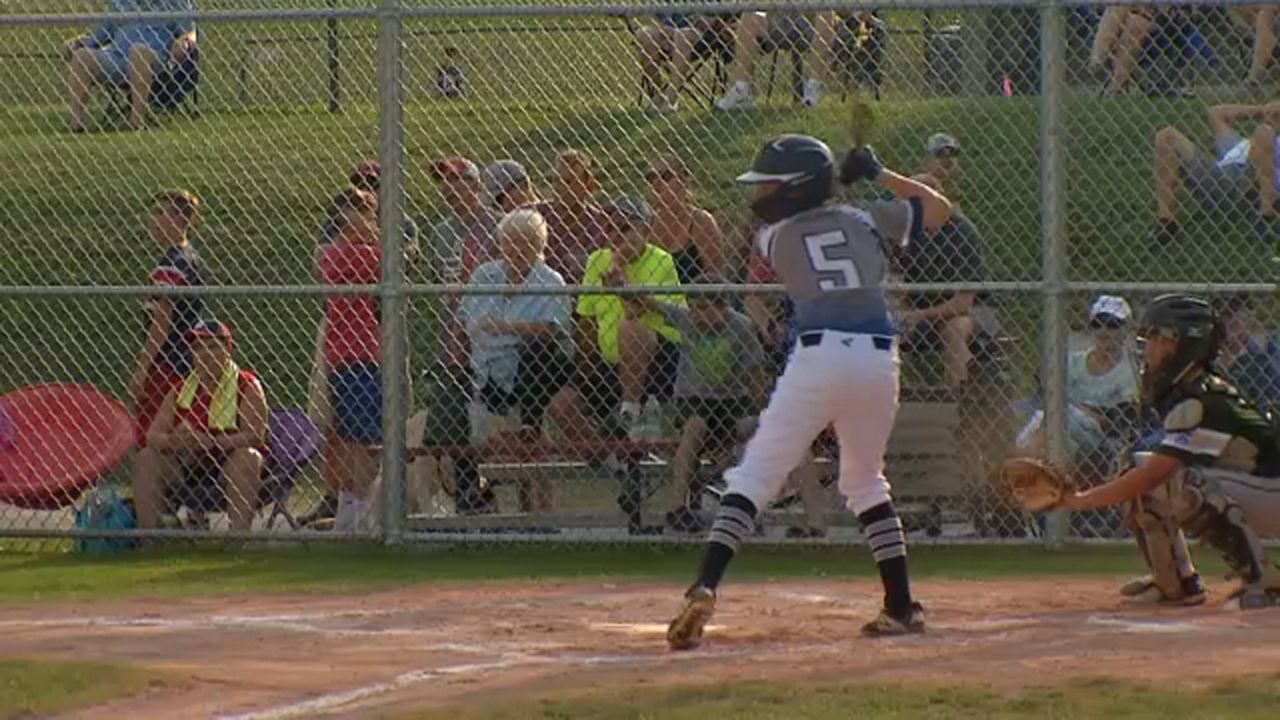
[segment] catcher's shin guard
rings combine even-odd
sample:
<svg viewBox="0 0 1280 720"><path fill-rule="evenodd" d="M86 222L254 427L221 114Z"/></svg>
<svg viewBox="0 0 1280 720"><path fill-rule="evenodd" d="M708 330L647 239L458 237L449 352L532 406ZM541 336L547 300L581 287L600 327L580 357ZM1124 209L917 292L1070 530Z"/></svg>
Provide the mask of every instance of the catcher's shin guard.
<svg viewBox="0 0 1280 720"><path fill-rule="evenodd" d="M1216 550L1236 575L1241 578L1245 589L1252 586L1265 593L1280 591L1280 570L1269 562L1257 536L1247 523L1243 510L1222 488L1221 484L1208 473L1196 467L1183 471L1177 508L1182 527L1190 534Z"/></svg>
<svg viewBox="0 0 1280 720"><path fill-rule="evenodd" d="M695 648L700 645L706 623L710 620L714 612L716 597L714 590L696 584L686 592L680 613L670 622L667 632L668 647L673 650L687 650Z"/></svg>
<svg viewBox="0 0 1280 720"><path fill-rule="evenodd" d="M1163 486L1134 500L1129 507L1131 528L1143 557L1151 572L1150 576L1129 583L1120 590L1127 597L1193 604L1203 602L1205 595L1191 559L1185 536L1179 527L1170 502L1167 487Z"/></svg>

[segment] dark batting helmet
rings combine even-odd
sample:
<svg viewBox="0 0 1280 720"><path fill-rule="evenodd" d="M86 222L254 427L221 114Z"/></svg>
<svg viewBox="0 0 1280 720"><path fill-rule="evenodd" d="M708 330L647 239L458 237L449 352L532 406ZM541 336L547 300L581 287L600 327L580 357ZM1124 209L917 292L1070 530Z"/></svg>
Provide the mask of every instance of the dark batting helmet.
<svg viewBox="0 0 1280 720"><path fill-rule="evenodd" d="M1188 295L1170 294L1155 298L1145 310L1140 329L1143 336L1158 334L1176 341L1175 352L1157 367L1149 367L1144 360L1142 372L1142 398L1145 403L1160 410L1166 410L1163 406L1172 391L1197 370L1208 369L1217 357L1224 333L1224 329L1213 306L1204 299Z"/></svg>
<svg viewBox="0 0 1280 720"><path fill-rule="evenodd" d="M754 160L750 170L736 177L739 183L752 185L777 182L776 189L753 200L750 205L753 212L766 223L773 223L823 204L833 195L835 157L827 145L814 137L795 134L784 134L771 139L761 149Z"/></svg>

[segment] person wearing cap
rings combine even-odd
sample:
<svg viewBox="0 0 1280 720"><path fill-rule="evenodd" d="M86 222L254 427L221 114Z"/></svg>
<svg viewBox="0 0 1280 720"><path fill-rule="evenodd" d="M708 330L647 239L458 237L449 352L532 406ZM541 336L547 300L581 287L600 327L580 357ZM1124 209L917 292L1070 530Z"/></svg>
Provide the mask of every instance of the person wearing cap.
<svg viewBox="0 0 1280 720"><path fill-rule="evenodd" d="M492 163L485 169L483 177L484 204L499 214L503 214L522 207L534 204L539 201L533 189L530 176L522 164L512 159L502 159Z"/></svg>
<svg viewBox="0 0 1280 720"><path fill-rule="evenodd" d="M936 180L935 189L954 202L959 196L959 184L961 177L960 155L961 151L959 142L954 136L944 133L935 133L929 137L926 143L926 158L922 171Z"/></svg>
<svg viewBox="0 0 1280 720"><path fill-rule="evenodd" d="M147 334L135 361L129 383L136 422L136 438L140 447L146 447L148 430L164 399L171 390L179 386L191 370L191 354L187 339L188 331L203 320L207 311L205 300L198 296L157 296L146 300ZM157 287L200 287L209 283L210 277L206 267L190 240L190 232L199 219L202 202L194 193L181 189L170 189L154 194L146 228L152 240L163 247L163 253L149 274L150 284Z"/></svg>
<svg viewBox="0 0 1280 720"><path fill-rule="evenodd" d="M436 184L446 212L431 227L427 235L427 252L431 260L427 267L432 281L448 283L465 283L476 266L497 258L496 229L499 217L482 199L483 186L479 167L467 157L455 156L436 161L430 166L429 175Z"/></svg>
<svg viewBox="0 0 1280 720"><path fill-rule="evenodd" d="M979 328L981 296L973 291L912 293L902 298L903 307L899 319L908 352L942 351L943 381L948 387L957 388L967 379L974 356L973 341ZM934 232L925 232L909 247L899 250L892 259L896 271L904 283L939 283L978 282L988 279L982 238L975 225L954 205L951 217ZM941 193L942 188L933 175L921 174L911 178ZM994 318L988 317L984 325L995 326ZM986 332L995 333L998 328L986 327Z"/></svg>
<svg viewBox="0 0 1280 720"><path fill-rule="evenodd" d="M501 418L513 417L523 437L534 441L541 437L543 418L551 399L573 375L572 297L565 295L512 294L465 295L458 310L459 320L465 325L471 344L470 441L478 445L491 439ZM499 224L501 258L479 265L468 284L473 287L512 285L524 287L564 287L565 279L542 260L548 232L546 220L536 211L527 207L507 214ZM549 478L537 477L520 482L520 503L522 512L546 512L552 509L552 490ZM454 469L458 509L464 512L477 504L478 475L469 458L460 458Z"/></svg>
<svg viewBox="0 0 1280 720"><path fill-rule="evenodd" d="M1068 402L1068 442L1075 470L1081 477L1092 478L1106 477L1110 462L1136 426L1139 389L1137 369L1139 365L1131 329L1132 311L1128 302L1122 297L1101 295L1091 303L1088 314L1089 346L1068 355L1066 373L1066 394ZM1038 411L1019 435L1018 446L1042 458L1047 455L1047 440L1043 426L1043 411Z"/></svg>
<svg viewBox="0 0 1280 720"><path fill-rule="evenodd" d="M1216 363L1226 379L1234 385L1246 396L1254 399L1262 411L1280 414L1280 343L1275 332L1266 330L1255 315L1252 298L1246 294L1224 296L1215 303L1224 329L1222 344Z"/></svg>
<svg viewBox="0 0 1280 720"><path fill-rule="evenodd" d="M132 476L134 502L139 528L158 528L161 515L167 511L165 498L178 482L185 482L192 493L206 494L211 483L224 494L231 528L242 533L250 530L257 507L267 440L267 403L262 385L254 373L240 368L233 359L232 331L223 323L210 320L189 328L187 335L195 362L181 384L167 394L147 434L147 445L136 458Z"/></svg>

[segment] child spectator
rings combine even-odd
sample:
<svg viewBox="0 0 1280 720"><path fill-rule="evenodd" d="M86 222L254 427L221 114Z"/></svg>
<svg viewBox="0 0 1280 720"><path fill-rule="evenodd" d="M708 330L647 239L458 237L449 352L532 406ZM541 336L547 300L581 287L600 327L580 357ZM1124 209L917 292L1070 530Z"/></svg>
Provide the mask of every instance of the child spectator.
<svg viewBox="0 0 1280 720"><path fill-rule="evenodd" d="M450 46L444 49L444 62L437 67L436 88L441 97L452 99L462 99L465 95L466 76L459 64L460 60L457 48Z"/></svg>
<svg viewBox="0 0 1280 720"><path fill-rule="evenodd" d="M130 381L130 389L134 402L137 441L140 447L146 447L148 430L165 396L180 386L191 369L191 352L188 341L188 332L203 321L206 310L204 300L197 296L149 298L145 305L148 315L148 330L144 344L136 360ZM147 228L152 240L166 248L150 275L150 284L160 287L195 287L207 284L209 274L189 239L189 232L198 219L202 202L197 196L187 190L173 189L157 193L152 199L152 209Z"/></svg>
<svg viewBox="0 0 1280 720"><path fill-rule="evenodd" d="M370 531L374 523L372 503L367 494L377 472L377 461L368 446L382 442L381 354L378 300L370 295L337 295L326 299L324 349L333 425L338 441L335 460L339 493L334 529L340 532ZM376 284L380 277L380 248L378 243L377 198L372 193L352 187L337 194L329 206L328 221L335 229L334 242L321 250L320 271L327 285L355 285Z"/></svg>

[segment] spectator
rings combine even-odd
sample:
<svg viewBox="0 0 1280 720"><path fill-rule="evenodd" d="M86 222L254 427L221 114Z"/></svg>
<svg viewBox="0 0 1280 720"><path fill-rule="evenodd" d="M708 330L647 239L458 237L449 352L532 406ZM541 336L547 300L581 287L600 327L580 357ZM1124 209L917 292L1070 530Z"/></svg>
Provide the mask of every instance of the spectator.
<svg viewBox="0 0 1280 720"><path fill-rule="evenodd" d="M1272 59L1276 46L1275 22L1277 17L1277 4L1264 4L1253 6L1237 6L1229 10L1230 17L1235 24L1253 37L1253 42L1250 66L1245 81L1248 88L1256 92L1261 92L1266 70Z"/></svg>
<svg viewBox="0 0 1280 720"><path fill-rule="evenodd" d="M317 331L309 391L308 414L321 432L324 439L321 454L321 475L327 491L313 511L299 518L299 523L306 526L335 517L338 507L338 483L343 471L337 466L341 461L341 440L334 431L329 403L328 372L324 360L325 319L322 315ZM377 198L380 192L380 164L375 160L365 160L355 165L348 177L351 187L371 193ZM338 224L330 218L323 224L317 240L315 265L318 279L323 282L320 264L325 248L334 243L338 234ZM408 270L420 255L417 223L405 216L403 228L405 256Z"/></svg>
<svg viewBox="0 0 1280 720"><path fill-rule="evenodd" d="M687 307L658 301L642 296L630 301L631 305L646 312L656 311L681 333L682 343L674 390L675 401L682 424L680 443L672 462L674 490L681 503L666 518L669 527L683 532L706 529L698 514L701 489L693 484L694 475L705 452L722 461L737 445L739 422L757 413L766 400L768 367L762 346L749 320L729 307L726 298L709 295L696 295L689 299ZM695 279L698 284L721 284L725 281L718 276L706 275Z"/></svg>
<svg viewBox="0 0 1280 720"><path fill-rule="evenodd" d="M681 283L689 283L694 278L705 273L716 274L723 272L725 265L723 254L723 237L717 221L711 213L695 204L689 184L688 168L674 155L660 155L650 164L645 176L654 213L652 241L672 254Z"/></svg>
<svg viewBox="0 0 1280 720"><path fill-rule="evenodd" d="M820 97L823 79L829 75L837 22L835 12L798 13L793 11L780 11L772 13L754 12L743 13L737 24L734 58L729 77L731 84L724 96L716 102L716 107L724 111L753 108L756 104L751 89L751 80L756 59L760 56L785 48L793 48L809 53L807 76L803 83L802 104L807 107L815 107Z"/></svg>
<svg viewBox="0 0 1280 720"><path fill-rule="evenodd" d="M973 311L979 295L974 291L908 294L900 318L904 345L916 351L941 350L943 357L943 383L955 389L967 379L972 356L971 344L975 331ZM916 243L898 253L896 259L899 273L906 284L976 282L987 279L982 238L973 223L954 206L951 218L935 232L923 234ZM941 184L929 175L915 175L913 179L941 193Z"/></svg>
<svg viewBox="0 0 1280 720"><path fill-rule="evenodd" d="M608 427L603 423L615 418L619 421L613 426L633 440L645 440L656 428L641 427L641 403L647 394L656 404L671 397L679 358L680 333L658 312L645 312L615 295L588 294L577 301L578 323L575 328L578 351L578 373L574 383L558 393L549 409L554 420L570 441L581 440ZM581 284L588 287L659 286L678 288L679 281L672 255L647 241L653 213L644 201L624 197L605 208L609 245L591 254ZM633 460L623 469L627 483L619 502L628 516L632 533L650 532L641 522L638 489L638 467ZM684 297L676 292L656 296L656 300L684 306Z"/></svg>
<svg viewBox="0 0 1280 720"><path fill-rule="evenodd" d="M68 64L69 105L71 131L79 133L85 130L84 113L90 94L95 86L106 85L111 88L128 85L130 100L129 126L136 130L144 128L154 78L165 66L182 64L195 47L196 35L194 19L154 24L143 22L106 23L87 35L69 41L64 47L64 57ZM106 13L161 12L195 11L194 0L107 0Z"/></svg>
<svg viewBox="0 0 1280 720"><path fill-rule="evenodd" d="M1217 363L1225 378L1234 385L1247 397L1254 398L1264 412L1280 413L1280 346L1274 333L1266 330L1254 315L1251 298L1247 295L1233 295L1225 298L1218 303L1219 316L1224 328L1224 335Z"/></svg>
<svg viewBox="0 0 1280 720"><path fill-rule="evenodd" d="M573 278L581 277L587 256L604 244L604 221L601 209L593 197L600 190L593 163L585 153L569 148L557 154L552 199L534 206L547 220L549 234L547 252L547 263L564 277Z"/></svg>
<svg viewBox="0 0 1280 720"><path fill-rule="evenodd" d="M961 193L959 187L962 176L960 160L961 149L959 143L954 136L944 133L935 133L929 137L926 144L927 156L923 169L923 174L930 176L936 181L934 189L941 193L955 204Z"/></svg>
<svg viewBox="0 0 1280 720"><path fill-rule="evenodd" d="M1069 447L1075 472L1086 478L1103 478L1109 473L1111 461L1133 432L1138 419L1138 359L1133 348L1130 305L1122 297L1102 295L1095 299L1089 310L1090 346L1068 356L1066 374L1066 394L1069 405L1067 426ZM1047 457L1047 441L1043 424L1043 411L1038 410L1016 440L1020 450L1041 457Z"/></svg>
<svg viewBox="0 0 1280 720"><path fill-rule="evenodd" d="M191 352L188 343L188 332L203 321L206 311L205 301L197 296L157 296L147 300L148 328L143 346L135 361L129 385L134 402L137 441L140 447L146 447L148 430L165 397L182 384L191 371ZM152 239L165 249L150 275L150 284L159 287L199 287L208 284L210 278L205 265L190 241L190 231L199 218L202 201L187 190L175 189L160 192L153 196L147 230Z"/></svg>
<svg viewBox="0 0 1280 720"><path fill-rule="evenodd" d="M225 495L232 531L250 531L259 495L267 436L267 404L262 386L253 372L240 369L233 359L231 331L221 322L209 321L192 327L187 334L195 362L179 387L168 391L147 434L147 444L135 461L132 480L134 501L139 528L157 528L165 503L165 494L179 481L203 490L211 482Z"/></svg>
<svg viewBox="0 0 1280 720"><path fill-rule="evenodd" d="M648 111L665 112L677 109L679 95L689 77L691 64L701 58L717 55L729 62L733 52L733 15L705 15L692 17L679 14L664 14L658 16L655 24L637 29L636 36L642 79Z"/></svg>
<svg viewBox="0 0 1280 720"><path fill-rule="evenodd" d="M368 531L376 522L369 492L377 473L377 460L369 446L379 444L382 438L382 416L380 322L377 298L367 295L336 295L327 297L324 348L334 433L338 437L336 465L339 469L339 494L334 529L340 532ZM372 193L352 187L338 194L329 205L328 222L336 228L335 241L323 249L320 259L320 272L327 285L348 285L377 284L380 276L380 250L377 225L377 198Z"/></svg>
<svg viewBox="0 0 1280 720"><path fill-rule="evenodd" d="M472 396L469 413L472 444L482 444L493 437L496 419L515 414L525 440L540 438L543 417L550 400L571 378L573 369L573 344L571 334L572 299L566 295L493 294L465 296L459 309L459 318L465 325L471 342ZM533 209L521 209L508 214L499 224L500 259L481 264L470 279L469 286L516 285L526 287L565 286L564 279L544 262L543 253L547 238L547 221ZM520 505L523 512L546 512L552 508L551 484L547 477L523 482ZM458 487L458 495L474 492L474 487Z"/></svg>
<svg viewBox="0 0 1280 720"><path fill-rule="evenodd" d="M449 46L444 49L444 62L437 67L436 84L437 91L441 97L449 99L459 99L465 97L466 75L460 64L460 56L456 47Z"/></svg>
<svg viewBox="0 0 1280 720"><path fill-rule="evenodd" d="M1100 72L1110 65L1110 76L1104 92L1110 95L1118 94L1126 88L1149 41L1165 32L1183 19L1184 10L1176 7L1141 7L1113 6L1107 8L1101 17L1090 55L1090 65Z"/></svg>
<svg viewBox="0 0 1280 720"><path fill-rule="evenodd" d="M1205 209L1227 212L1244 211L1252 204L1254 230L1260 240L1270 242L1277 238L1276 192L1280 177L1277 160L1280 150L1276 137L1276 124L1280 119L1280 102L1266 105L1220 105L1209 108L1208 119L1214 138L1214 153L1212 157L1199 150L1189 138L1175 128L1166 126L1157 132L1154 139L1154 185L1157 207L1157 221L1152 236L1153 242L1162 245L1176 240L1181 234L1175 218L1175 199L1177 190L1184 180ZM1258 121L1250 135L1244 138L1234 126L1246 121Z"/></svg>
<svg viewBox="0 0 1280 720"><path fill-rule="evenodd" d="M486 168L484 175L484 187L483 202L485 206L502 215L517 209L540 202L532 186L531 180L523 165L512 159L503 159L493 163Z"/></svg>

